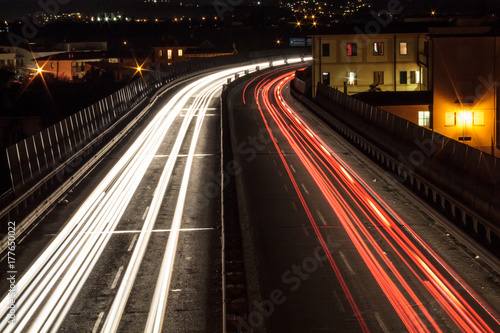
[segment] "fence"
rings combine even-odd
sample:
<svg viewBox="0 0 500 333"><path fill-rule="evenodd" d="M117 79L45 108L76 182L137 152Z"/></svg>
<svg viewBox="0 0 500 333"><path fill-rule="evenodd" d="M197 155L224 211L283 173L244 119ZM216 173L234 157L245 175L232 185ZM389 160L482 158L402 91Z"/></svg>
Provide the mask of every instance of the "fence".
<svg viewBox="0 0 500 333"><path fill-rule="evenodd" d="M146 72L144 77L139 78L130 84L109 96L40 132L10 147L6 151L13 192L18 196L49 174L59 165L75 154L84 146L140 102L144 100L149 93L163 84L183 75L207 68L240 62L242 57L229 56L225 57L204 58L194 61L175 64L168 67L168 71L161 72L157 71Z"/></svg>
<svg viewBox="0 0 500 333"><path fill-rule="evenodd" d="M385 111L360 101L330 87L320 84L317 91L316 104L323 108L362 138L351 138L366 150L368 145L373 144L378 149L370 149L383 164L397 173L404 180L421 189L435 201L440 201L444 209L450 212L452 216L461 219L463 223L482 238L487 239L490 245L499 246L498 242L500 227L500 159L422 127Z"/></svg>

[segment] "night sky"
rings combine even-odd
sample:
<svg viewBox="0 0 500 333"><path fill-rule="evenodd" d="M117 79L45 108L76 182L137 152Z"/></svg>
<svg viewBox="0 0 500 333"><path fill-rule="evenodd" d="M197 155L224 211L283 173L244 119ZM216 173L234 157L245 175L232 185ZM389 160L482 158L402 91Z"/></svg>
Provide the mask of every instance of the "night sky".
<svg viewBox="0 0 500 333"><path fill-rule="evenodd" d="M485 9L490 12L493 11L500 12L500 0L399 0L406 10L421 10L425 11L433 9L442 12L452 13L459 11L465 14L475 12L479 9ZM123 12L133 12L135 6L150 6L154 4L144 4L144 0L59 0L60 2L68 1L68 4L60 5L59 12L81 12L90 13L118 11ZM0 19L9 21L42 10L38 4L39 0L0 0ZM175 0L170 3L177 3L181 1L185 4L190 3L211 6L214 0ZM373 0L377 7L382 8L386 7L389 0ZM276 0L261 0L261 4L269 4L276 3ZM349 0L326 0L326 1L340 4ZM53 2L58 0L41 0L45 3ZM228 1L221 0L223 3ZM244 3L249 0L243 0Z"/></svg>

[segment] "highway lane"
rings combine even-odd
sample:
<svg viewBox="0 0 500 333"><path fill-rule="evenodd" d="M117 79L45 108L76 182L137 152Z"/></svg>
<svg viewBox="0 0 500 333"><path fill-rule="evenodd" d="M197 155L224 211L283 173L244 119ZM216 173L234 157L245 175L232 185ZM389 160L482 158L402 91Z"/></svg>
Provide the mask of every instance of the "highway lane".
<svg viewBox="0 0 500 333"><path fill-rule="evenodd" d="M211 175L216 173L219 158L218 143L218 98L222 85L235 74L244 75L245 70L254 71L256 65L266 69L268 63L236 67L208 74L186 83L156 114L121 156L117 157L112 166L84 200L80 207L69 215L63 227L16 283L16 322L9 322L10 297L5 297L0 304L1 317L0 328L1 332L21 332L88 331L97 332L136 331L159 332L163 328L167 331L217 331L222 321L220 310L220 278L217 274L220 263L219 223L217 197L207 196L203 186L212 182Z"/></svg>
<svg viewBox="0 0 500 333"><path fill-rule="evenodd" d="M338 156L346 153L345 146L330 141L329 134L309 115L295 111L298 107L284 92L292 75L282 70L274 75L264 75L232 91L232 106L233 146L244 171L237 176L242 222L250 231L246 246L249 265L259 268L252 280L258 285L253 288L253 308L242 326L279 331L414 331L494 332L499 330L498 277L485 272L474 260L461 252L462 256L453 253L460 250L456 243L451 250L443 251L441 244L451 245L444 233L428 236L430 218L424 215L403 196L386 193L379 195L372 188L373 179L381 179L351 156L354 152L347 150L349 163ZM250 137L261 137L260 143L251 145L254 151L248 150ZM467 275L467 281L457 272L457 268ZM470 272L469 264L476 269L475 274ZM449 254L446 261L440 256ZM431 248L428 244L430 238L433 242Z"/></svg>

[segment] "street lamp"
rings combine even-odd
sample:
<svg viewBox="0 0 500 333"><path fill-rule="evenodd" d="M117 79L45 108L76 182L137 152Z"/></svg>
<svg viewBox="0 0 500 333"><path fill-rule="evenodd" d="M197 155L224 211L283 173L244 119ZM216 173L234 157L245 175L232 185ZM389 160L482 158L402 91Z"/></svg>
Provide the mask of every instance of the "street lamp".
<svg viewBox="0 0 500 333"><path fill-rule="evenodd" d="M467 123L470 122L468 123L472 124L473 117L473 113L469 111L463 110L461 114L462 118L463 132L462 140L465 144L466 142L466 135L465 137Z"/></svg>

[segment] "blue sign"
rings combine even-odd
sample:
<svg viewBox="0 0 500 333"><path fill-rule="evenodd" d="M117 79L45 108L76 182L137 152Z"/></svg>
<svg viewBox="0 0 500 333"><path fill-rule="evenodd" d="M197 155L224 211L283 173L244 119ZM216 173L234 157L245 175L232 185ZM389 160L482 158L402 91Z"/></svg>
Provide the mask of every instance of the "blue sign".
<svg viewBox="0 0 500 333"><path fill-rule="evenodd" d="M305 46L306 43L305 38L290 38L290 46Z"/></svg>
<svg viewBox="0 0 500 333"><path fill-rule="evenodd" d="M307 39L305 38L290 38L290 46L296 46L301 47L308 46L312 46L312 38L308 37Z"/></svg>

